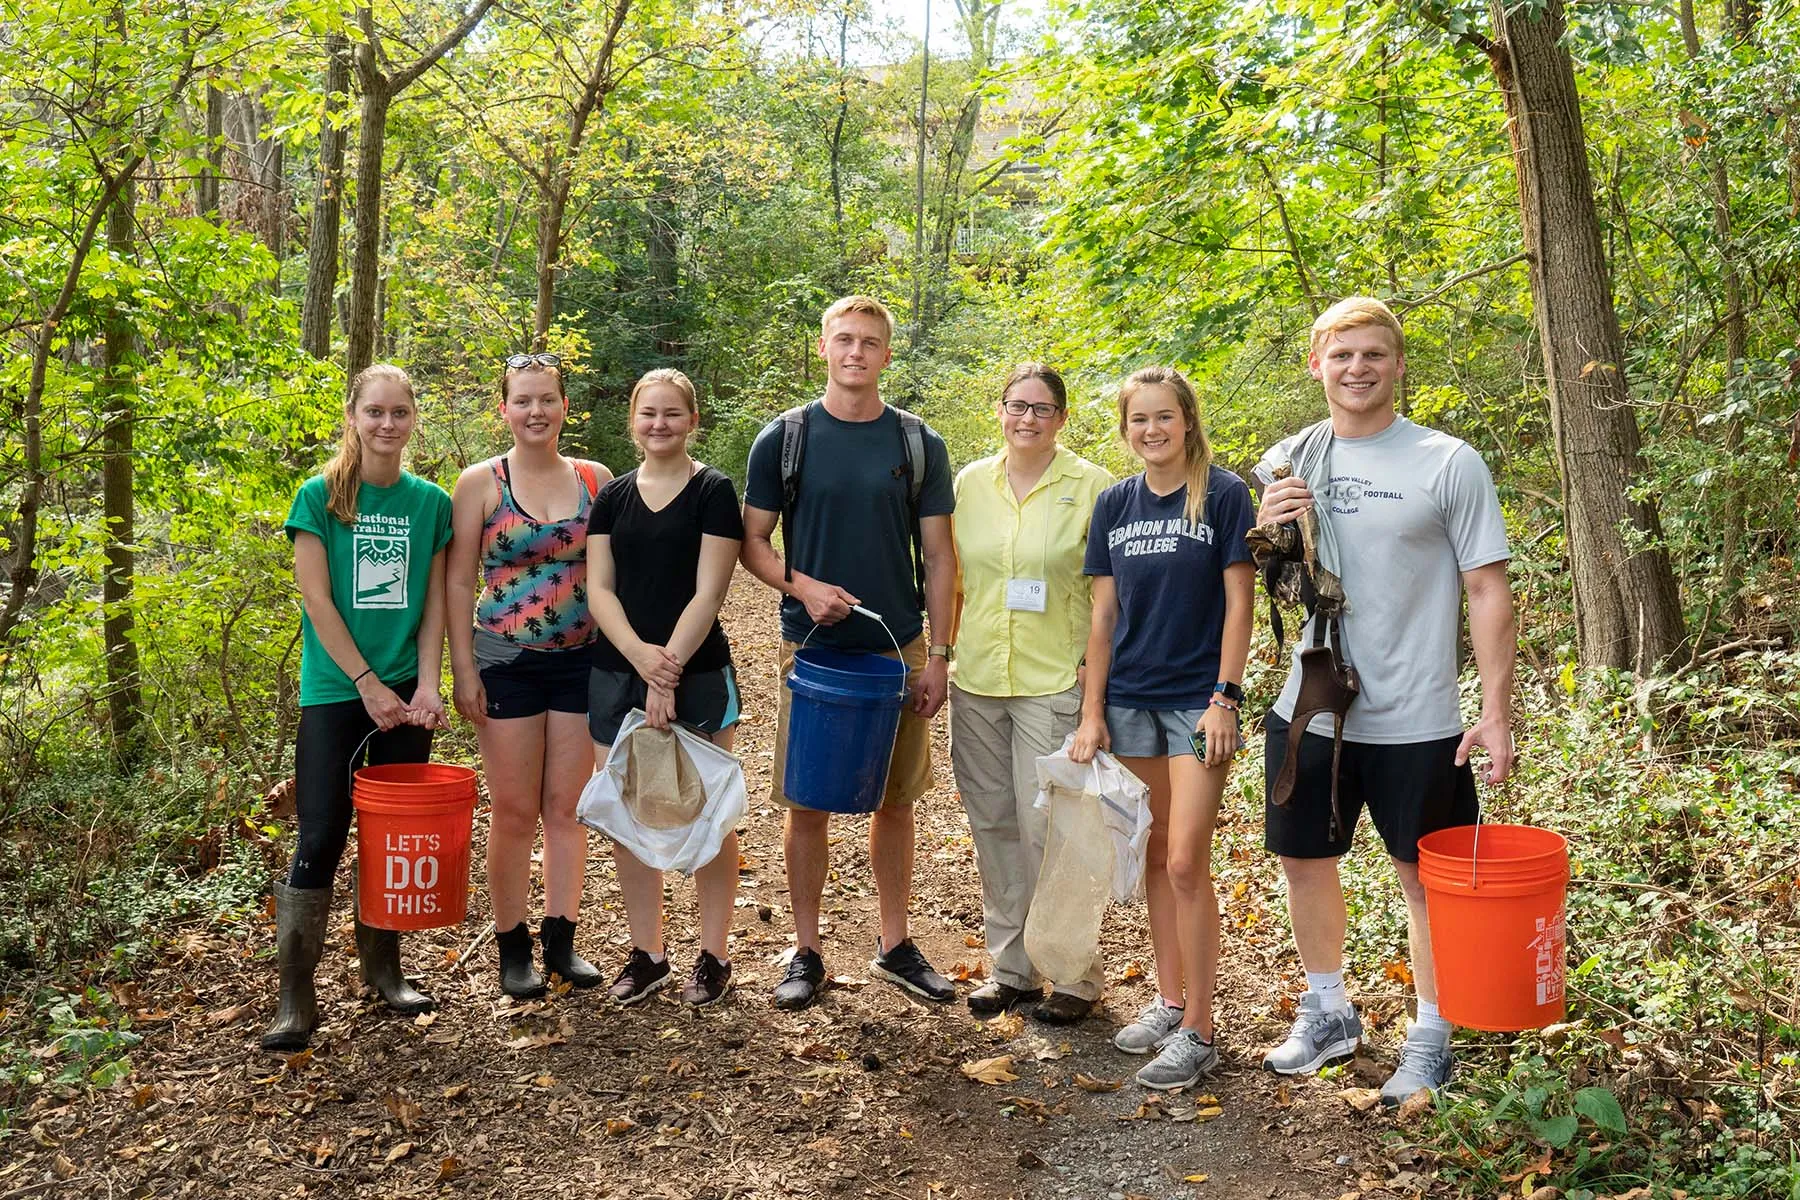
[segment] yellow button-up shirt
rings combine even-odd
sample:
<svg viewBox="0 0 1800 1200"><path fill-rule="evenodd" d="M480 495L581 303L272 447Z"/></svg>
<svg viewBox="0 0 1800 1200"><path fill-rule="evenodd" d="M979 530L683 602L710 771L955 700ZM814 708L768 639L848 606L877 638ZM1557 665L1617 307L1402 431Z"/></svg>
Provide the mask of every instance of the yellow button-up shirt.
<svg viewBox="0 0 1800 1200"><path fill-rule="evenodd" d="M961 616L952 677L959 688L973 694L999 697L1052 695L1072 688L1086 646L1091 610L1090 582L1082 572L1092 512L1098 495L1114 481L1107 471L1059 445L1054 458L1022 503L1015 497L1007 476L1004 453L970 463L956 476L954 532L959 564ZM1045 611L1008 610L1006 603L1008 580L1035 579L1045 583Z"/></svg>

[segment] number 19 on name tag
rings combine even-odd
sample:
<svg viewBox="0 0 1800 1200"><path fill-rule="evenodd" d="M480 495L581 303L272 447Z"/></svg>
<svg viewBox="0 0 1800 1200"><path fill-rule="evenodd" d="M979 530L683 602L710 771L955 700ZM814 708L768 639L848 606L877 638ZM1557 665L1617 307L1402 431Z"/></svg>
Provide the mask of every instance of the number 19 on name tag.
<svg viewBox="0 0 1800 1200"><path fill-rule="evenodd" d="M1006 594L1006 609L1013 611L1020 611L1041 613L1046 611L1046 589L1044 580L1019 578L1008 579Z"/></svg>

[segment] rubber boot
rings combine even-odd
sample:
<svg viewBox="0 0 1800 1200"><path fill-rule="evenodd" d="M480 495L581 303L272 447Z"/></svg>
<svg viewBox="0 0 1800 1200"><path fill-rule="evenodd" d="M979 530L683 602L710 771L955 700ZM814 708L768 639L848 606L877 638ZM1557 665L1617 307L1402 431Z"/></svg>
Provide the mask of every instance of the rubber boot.
<svg viewBox="0 0 1800 1200"><path fill-rule="evenodd" d="M547 990L545 980L533 964L533 941L530 930L523 921L510 930L502 931L496 930L495 939L499 955L501 988L507 996L517 999L531 999L543 996Z"/></svg>
<svg viewBox="0 0 1800 1200"><path fill-rule="evenodd" d="M274 884L280 988L277 1014L261 1038L263 1050L290 1053L307 1048L317 1021L317 1006L313 975L322 951L332 897L330 888L298 889L281 880Z"/></svg>
<svg viewBox="0 0 1800 1200"><path fill-rule="evenodd" d="M545 972L560 977L576 988L591 988L604 982L598 969L574 952L573 943L577 923L563 917L545 916L540 929Z"/></svg>
<svg viewBox="0 0 1800 1200"><path fill-rule="evenodd" d="M400 961L400 934L396 931L378 929L361 923L359 914L354 926L360 971L364 984L374 989L383 1001L398 1014L411 1015L430 1011L436 1007L434 999L414 988L402 972Z"/></svg>

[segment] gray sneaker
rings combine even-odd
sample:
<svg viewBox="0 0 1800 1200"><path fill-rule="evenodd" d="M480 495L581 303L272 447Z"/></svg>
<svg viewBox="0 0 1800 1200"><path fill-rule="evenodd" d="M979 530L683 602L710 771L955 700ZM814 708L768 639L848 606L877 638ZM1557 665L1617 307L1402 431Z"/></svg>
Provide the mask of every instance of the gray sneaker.
<svg viewBox="0 0 1800 1200"><path fill-rule="evenodd" d="M1380 1095L1383 1105L1397 1106L1422 1088L1434 1093L1450 1078L1453 1071L1454 1057L1447 1038L1417 1037L1409 1035L1401 1047L1397 1069L1381 1088Z"/></svg>
<svg viewBox="0 0 1800 1200"><path fill-rule="evenodd" d="M1162 1047L1180 1026L1183 1018L1183 1009L1166 1007L1159 997L1147 1006L1132 1023L1120 1029L1113 1039L1114 1046L1124 1052L1135 1054L1147 1054Z"/></svg>
<svg viewBox="0 0 1800 1200"><path fill-rule="evenodd" d="M1269 1071L1286 1075L1304 1074L1313 1072L1330 1060L1355 1054L1364 1030L1354 1007L1328 1013L1321 1010L1317 995L1309 992L1300 998L1297 1016L1286 1040L1265 1055L1262 1066Z"/></svg>
<svg viewBox="0 0 1800 1200"><path fill-rule="evenodd" d="M1178 1029L1174 1035L1168 1038L1157 1057L1138 1071L1135 1076L1137 1082L1145 1087L1167 1091L1177 1091L1190 1086L1218 1067L1219 1055L1216 1045L1204 1042L1194 1030Z"/></svg>

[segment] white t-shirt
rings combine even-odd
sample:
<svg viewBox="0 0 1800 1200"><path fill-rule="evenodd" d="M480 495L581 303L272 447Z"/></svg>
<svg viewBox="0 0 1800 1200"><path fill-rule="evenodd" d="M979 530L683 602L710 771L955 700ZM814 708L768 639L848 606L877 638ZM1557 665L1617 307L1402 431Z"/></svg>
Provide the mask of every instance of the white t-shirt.
<svg viewBox="0 0 1800 1200"><path fill-rule="evenodd" d="M1462 732L1457 686L1462 573L1510 558L1504 520L1490 473L1480 456L1463 441L1401 418L1371 437L1333 439L1329 487L1308 481L1337 537L1347 608L1342 620L1345 658L1358 670L1363 690L1346 715L1345 739L1362 743L1401 744L1437 740ZM1294 641L1293 664L1274 711L1291 720L1299 688L1299 654L1311 641L1310 621ZM1270 469L1289 462L1290 437L1269 450L1261 464ZM1332 716L1324 713L1310 722L1310 732L1332 736Z"/></svg>

